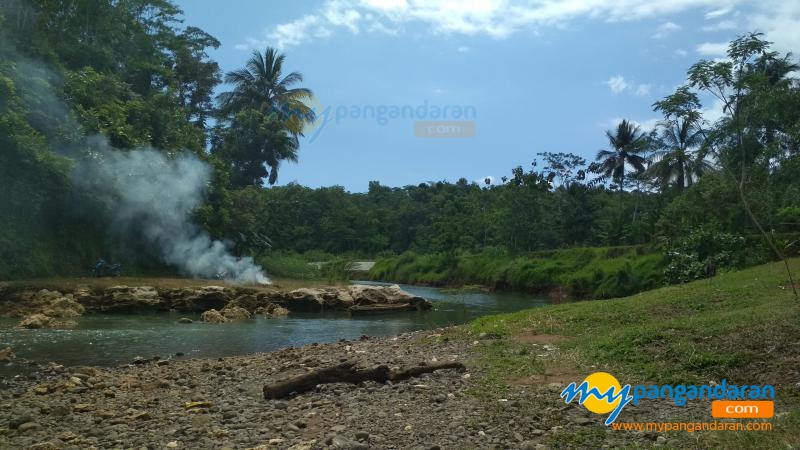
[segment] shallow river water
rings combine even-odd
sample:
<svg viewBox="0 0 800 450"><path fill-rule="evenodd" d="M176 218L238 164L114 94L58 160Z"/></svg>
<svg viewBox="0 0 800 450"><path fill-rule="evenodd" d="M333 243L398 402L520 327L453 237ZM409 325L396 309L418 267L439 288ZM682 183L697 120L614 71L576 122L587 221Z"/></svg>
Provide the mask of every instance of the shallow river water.
<svg viewBox="0 0 800 450"><path fill-rule="evenodd" d="M515 311L547 304L548 299L527 295L448 291L425 287L401 285L404 290L432 301L435 307L431 311L353 316L340 312L308 313L293 313L286 319L269 319L259 318L247 321L212 325L199 322L199 314L171 313L88 315L78 318L77 328L58 330L24 330L13 328L17 320L0 319L0 349L10 346L18 357L38 361L51 361L66 365L114 365L129 362L138 356L149 358L154 356L169 357L182 352L185 357L238 355L276 350L285 347L357 338L363 335L379 336L465 323L469 320L483 315ZM0 365L0 376L15 372L13 367ZM197 322L190 324L180 324L175 321L181 317L189 317Z"/></svg>

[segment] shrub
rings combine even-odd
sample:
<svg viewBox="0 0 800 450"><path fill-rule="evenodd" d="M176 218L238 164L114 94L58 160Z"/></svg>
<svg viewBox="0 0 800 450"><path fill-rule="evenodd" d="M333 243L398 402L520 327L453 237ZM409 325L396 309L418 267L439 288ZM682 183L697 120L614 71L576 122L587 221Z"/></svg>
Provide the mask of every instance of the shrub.
<svg viewBox="0 0 800 450"><path fill-rule="evenodd" d="M705 226L691 229L688 234L676 240L668 245L667 254L667 266L664 271L665 280L669 283L683 283L715 275L717 271L742 266L744 257L745 238L734 234L721 232L711 227Z"/></svg>

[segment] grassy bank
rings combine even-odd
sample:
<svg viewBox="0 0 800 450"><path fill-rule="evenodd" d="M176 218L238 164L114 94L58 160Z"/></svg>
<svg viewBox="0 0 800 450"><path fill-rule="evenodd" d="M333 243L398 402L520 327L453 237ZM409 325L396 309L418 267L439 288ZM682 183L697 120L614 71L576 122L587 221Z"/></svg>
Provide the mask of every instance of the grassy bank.
<svg viewBox="0 0 800 450"><path fill-rule="evenodd" d="M425 284L439 286L482 285L495 290L505 290L536 293L547 292L558 289L575 298L608 298L622 296L654 288L663 284L664 261L662 254L645 247L630 247L580 248L537 252L523 255L512 255L500 250L489 250L478 253L444 254L422 255L407 251L399 256L380 260L369 273L370 279L413 284Z"/></svg>
<svg viewBox="0 0 800 450"><path fill-rule="evenodd" d="M776 412L780 417L773 420L774 431L765 433L743 432L675 433L674 438L700 448L797 448L800 444L800 365L800 344L798 331L800 305L792 296L782 263L773 263L686 284L662 288L625 298L557 305L509 314L480 318L459 331L474 336L482 332L500 336L490 344L476 347L480 364L484 365L489 375L481 389L482 395L501 395L509 388L511 380L534 376L568 374L575 378L602 370L613 374L624 383L705 384L725 378L732 384L772 384L776 389ZM528 350L531 340L518 338L537 336L558 346L560 354L556 360L541 359ZM800 259L792 259L793 271L800 272ZM588 435L582 445L596 445Z"/></svg>

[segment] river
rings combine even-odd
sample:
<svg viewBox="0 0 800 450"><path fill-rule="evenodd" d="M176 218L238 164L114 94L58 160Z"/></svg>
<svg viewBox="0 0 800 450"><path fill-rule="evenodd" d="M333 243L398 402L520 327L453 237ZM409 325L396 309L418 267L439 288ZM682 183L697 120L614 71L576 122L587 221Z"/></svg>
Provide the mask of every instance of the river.
<svg viewBox="0 0 800 450"><path fill-rule="evenodd" d="M0 349L10 346L18 357L36 361L51 361L70 366L79 365L108 366L131 362L135 357L174 357L179 353L186 357L210 356L215 357L273 351L284 347L336 341L342 339L355 339L363 335L376 336L394 335L405 332L461 324L483 315L517 311L547 304L549 299L528 295L451 291L427 287L400 285L404 290L432 301L435 307L429 311L353 316L340 312L308 313L293 313L286 319L272 319L258 318L247 321L212 325L199 322L199 315L180 313L118 314L92 314L77 318L78 326L72 329L27 330L14 328L18 320L0 319ZM0 365L0 376L17 372L21 368L11 365ZM188 317L196 321L191 324L180 324L175 321L181 317ZM365 284L381 283L358 282Z"/></svg>

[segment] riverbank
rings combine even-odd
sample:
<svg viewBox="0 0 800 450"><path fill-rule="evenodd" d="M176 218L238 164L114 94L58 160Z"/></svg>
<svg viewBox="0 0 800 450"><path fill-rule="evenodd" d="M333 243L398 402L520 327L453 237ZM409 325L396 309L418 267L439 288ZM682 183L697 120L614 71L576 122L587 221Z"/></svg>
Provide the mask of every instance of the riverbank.
<svg viewBox="0 0 800 450"><path fill-rule="evenodd" d="M19 448L50 441L55 446L39 448L134 447L150 445L154 448L533 448L668 447L677 448L785 448L800 445L800 347L796 332L800 309L788 291L781 265L770 264L681 286L668 287L621 299L559 305L479 319L465 326L404 334L397 337L314 345L251 356L210 359L148 361L116 368L51 368L25 380L15 379L0 394L0 447ZM773 431L695 432L617 431L602 424L604 418L575 404L565 405L558 395L568 383L605 370L624 383L713 384L726 379L729 384L771 384L776 391ZM394 369L426 363L456 361L466 365L466 372L447 370L394 384L328 385L287 400L265 401L260 390L266 384L343 362L352 361L365 368L385 364ZM669 401L648 400L625 408L617 422L712 421L708 400L691 400L682 408ZM800 269L800 260L792 260L794 270Z"/></svg>
<svg viewBox="0 0 800 450"><path fill-rule="evenodd" d="M68 328L77 324L71 319L87 313L175 312L201 313L203 322L218 323L249 319L257 314L272 318L284 317L293 312L345 311L351 314L363 314L431 309L432 304L424 298L407 293L395 285L383 286L350 285L344 286L328 286L287 290L269 286L208 285L188 280L183 286L101 285L71 284L59 290L51 290L27 284L10 284L0 287L0 317L24 318L18 325L23 328ZM183 317L182 322L191 323L191 319Z"/></svg>
<svg viewBox="0 0 800 450"><path fill-rule="evenodd" d="M378 261L368 274L370 279L409 284L417 284L453 288L465 286L481 286L488 290L552 295L561 298L610 298L630 295L663 285L664 256L659 252L646 246L575 248L535 252L515 256L501 250L488 250L478 253L438 254L419 254L407 252L395 257L385 258Z"/></svg>

